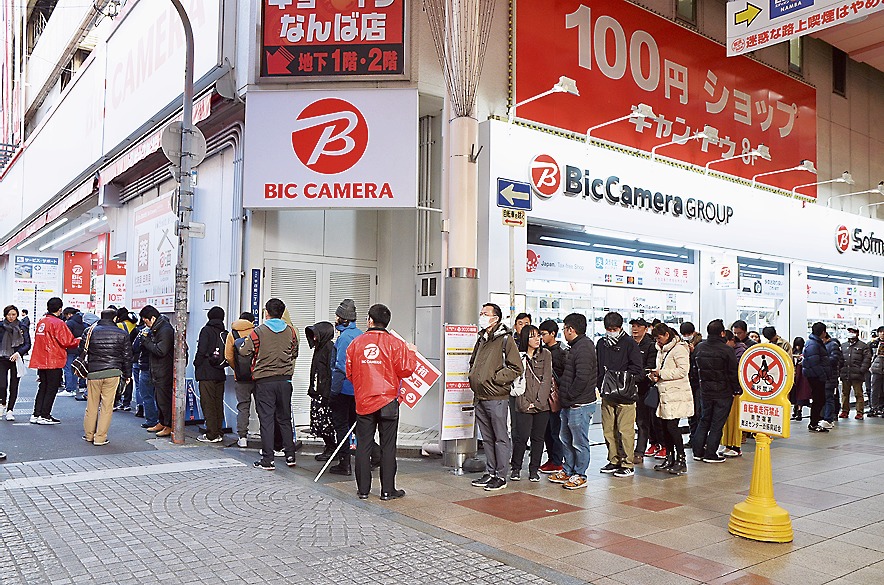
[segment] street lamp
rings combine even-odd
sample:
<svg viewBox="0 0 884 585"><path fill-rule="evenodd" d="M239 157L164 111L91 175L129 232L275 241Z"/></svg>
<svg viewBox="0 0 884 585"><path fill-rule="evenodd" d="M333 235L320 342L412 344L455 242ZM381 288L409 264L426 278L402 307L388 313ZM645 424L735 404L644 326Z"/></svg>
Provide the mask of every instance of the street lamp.
<svg viewBox="0 0 884 585"><path fill-rule="evenodd" d="M663 147L675 144L686 144L689 140L705 139L714 144L717 143L719 138L717 129L705 124L703 131L696 132L693 136L679 138L675 140L655 146L651 151L651 159L652 161L656 159L656 151Z"/></svg>
<svg viewBox="0 0 884 585"><path fill-rule="evenodd" d="M884 195L884 181L880 181L876 188L867 190L829 197L825 206L830 207L831 202L833 199L842 198L862 194L878 193Z"/></svg>
<svg viewBox="0 0 884 585"><path fill-rule="evenodd" d="M810 186L814 186L833 183L846 183L850 185L856 184L849 171L844 171L840 177L834 179L823 181L806 184L798 185L791 190L792 196L801 195L797 191L797 189Z"/></svg>
<svg viewBox="0 0 884 585"><path fill-rule="evenodd" d="M745 153L732 155L708 162L704 168L704 174L708 175L709 168L712 164L749 156L754 157L758 156L770 162L771 159L768 147L760 143L758 146Z"/></svg>
<svg viewBox="0 0 884 585"><path fill-rule="evenodd" d="M884 205L884 202L876 202L878 203L874 203L861 206L860 207L858 211L858 215L861 215L863 209L865 208L869 208L876 207L882 205ZM869 213L870 217L871 217L871 212Z"/></svg>
<svg viewBox="0 0 884 585"><path fill-rule="evenodd" d="M816 175L817 172L813 162L804 158L797 166L757 174L752 177L752 187L756 187L756 180L758 177L792 171L797 171L804 170Z"/></svg>
<svg viewBox="0 0 884 585"><path fill-rule="evenodd" d="M517 103L510 107L508 113L508 123L512 124L515 118L516 109L521 106L531 102L555 93L566 93L577 96L580 96L575 80L565 76L560 76L559 80L551 89Z"/></svg>
<svg viewBox="0 0 884 585"><path fill-rule="evenodd" d="M629 114L591 127L586 130L586 142L589 143L590 139L590 135L592 131L608 125L627 120L648 118L655 119L657 118L656 114L653 112L652 107L646 104L640 103L641 104L631 106L631 113Z"/></svg>

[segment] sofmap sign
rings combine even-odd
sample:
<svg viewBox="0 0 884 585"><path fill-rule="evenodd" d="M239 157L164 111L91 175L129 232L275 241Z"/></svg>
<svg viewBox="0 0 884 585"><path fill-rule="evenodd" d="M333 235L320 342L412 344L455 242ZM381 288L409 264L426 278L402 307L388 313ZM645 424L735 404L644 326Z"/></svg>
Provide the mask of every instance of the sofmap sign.
<svg viewBox="0 0 884 585"><path fill-rule="evenodd" d="M581 95L555 94L519 107L517 117L583 135L591 127L625 117L633 104L649 104L658 117L624 120L594 130L591 136L644 150L690 136L709 125L718 130L719 140L692 140L662 148L658 154L703 166L706 162L745 153L762 143L769 147L773 161L741 156L715 165L714 169L749 179L756 174L784 168L784 160L816 159L816 89L746 57L728 58L723 46L629 2L605 0L559 0L555 2L515 0L515 29L513 102L518 102L549 90L561 74L575 79ZM765 176L765 182L788 190L796 184L794 172Z"/></svg>
<svg viewBox="0 0 884 585"><path fill-rule="evenodd" d="M291 91L252 92L246 103L244 206L250 208L392 208L415 207L417 202L417 128L418 118L417 91L408 89L375 90L337 92Z"/></svg>
<svg viewBox="0 0 884 585"><path fill-rule="evenodd" d="M875 232L864 233L861 228L855 228L852 232L844 225L840 225L836 230L836 248L840 253L844 253L850 250L863 253L884 256L884 240L875 236Z"/></svg>

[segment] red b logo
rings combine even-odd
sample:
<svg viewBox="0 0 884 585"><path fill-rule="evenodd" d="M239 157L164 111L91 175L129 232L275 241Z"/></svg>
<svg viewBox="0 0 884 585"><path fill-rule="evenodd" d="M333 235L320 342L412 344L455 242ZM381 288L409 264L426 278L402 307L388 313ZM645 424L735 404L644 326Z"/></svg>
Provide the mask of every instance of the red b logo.
<svg viewBox="0 0 884 585"><path fill-rule="evenodd" d="M539 266L540 256L534 251L528 248L527 253L527 260L526 271L529 273L535 272Z"/></svg>
<svg viewBox="0 0 884 585"><path fill-rule="evenodd" d="M549 155L543 154L534 157L531 162L530 169L531 186L535 193L542 199L548 199L554 195L559 189L561 182L561 175L558 163Z"/></svg>
<svg viewBox="0 0 884 585"><path fill-rule="evenodd" d="M327 175L342 173L356 165L365 153L369 138L368 126L362 112L352 104L339 98L325 98L312 103L303 109L298 115L293 126L292 143L295 154L306 167L315 172Z"/></svg>
<svg viewBox="0 0 884 585"><path fill-rule="evenodd" d="M847 226L842 225L837 228L836 233L836 247L840 253L845 253L849 249L850 241L850 237L849 232Z"/></svg>

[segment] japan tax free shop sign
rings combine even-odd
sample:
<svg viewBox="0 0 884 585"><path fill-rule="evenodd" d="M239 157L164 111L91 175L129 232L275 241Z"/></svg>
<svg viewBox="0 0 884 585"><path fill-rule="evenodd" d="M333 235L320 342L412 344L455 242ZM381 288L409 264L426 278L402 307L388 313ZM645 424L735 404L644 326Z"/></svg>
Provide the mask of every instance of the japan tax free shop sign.
<svg viewBox="0 0 884 585"><path fill-rule="evenodd" d="M255 91L248 94L246 106L244 169L244 207L260 209L324 208L329 209L370 209L415 208L417 201L418 95L415 89L377 89L344 91Z"/></svg>
<svg viewBox="0 0 884 585"><path fill-rule="evenodd" d="M754 345L745 351L739 362L739 380L744 392L740 398L740 427L742 431L761 433L771 436L789 438L789 416L790 404L788 396L794 380L794 365L791 357L785 351L773 344L764 343Z"/></svg>

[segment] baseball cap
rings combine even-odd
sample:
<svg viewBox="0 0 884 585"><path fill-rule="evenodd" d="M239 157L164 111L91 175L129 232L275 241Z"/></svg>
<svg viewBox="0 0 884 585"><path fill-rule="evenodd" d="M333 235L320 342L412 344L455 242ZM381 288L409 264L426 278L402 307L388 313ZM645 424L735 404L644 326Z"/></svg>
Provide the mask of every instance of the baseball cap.
<svg viewBox="0 0 884 585"><path fill-rule="evenodd" d="M643 318L637 318L629 321L630 326L631 325L637 325L645 327L649 327L652 325Z"/></svg>

